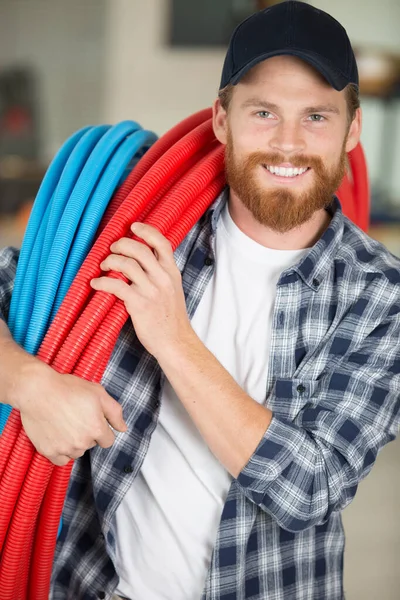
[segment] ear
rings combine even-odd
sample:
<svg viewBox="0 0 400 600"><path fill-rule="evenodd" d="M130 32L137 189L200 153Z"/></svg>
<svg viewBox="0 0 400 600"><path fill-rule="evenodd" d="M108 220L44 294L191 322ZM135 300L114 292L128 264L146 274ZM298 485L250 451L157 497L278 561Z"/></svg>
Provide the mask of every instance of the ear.
<svg viewBox="0 0 400 600"><path fill-rule="evenodd" d="M356 147L360 140L362 125L362 112L360 108L357 108L355 116L350 126L349 131L347 138L346 145L346 152L350 152L352 150Z"/></svg>
<svg viewBox="0 0 400 600"><path fill-rule="evenodd" d="M221 105L219 98L218 98L213 102L212 113L213 129L216 137L221 143L225 145L227 141L227 113Z"/></svg>

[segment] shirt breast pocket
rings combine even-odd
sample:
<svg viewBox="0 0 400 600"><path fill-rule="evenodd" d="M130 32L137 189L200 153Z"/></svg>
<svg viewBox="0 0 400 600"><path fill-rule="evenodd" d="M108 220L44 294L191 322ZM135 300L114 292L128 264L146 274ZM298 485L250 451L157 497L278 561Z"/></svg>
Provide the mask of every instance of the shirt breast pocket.
<svg viewBox="0 0 400 600"><path fill-rule="evenodd" d="M267 399L266 406L272 410L274 414L288 421L292 421L296 419L298 413L306 407L314 407L318 402L318 389L320 385L320 381L291 378L280 378L276 380L271 393Z"/></svg>

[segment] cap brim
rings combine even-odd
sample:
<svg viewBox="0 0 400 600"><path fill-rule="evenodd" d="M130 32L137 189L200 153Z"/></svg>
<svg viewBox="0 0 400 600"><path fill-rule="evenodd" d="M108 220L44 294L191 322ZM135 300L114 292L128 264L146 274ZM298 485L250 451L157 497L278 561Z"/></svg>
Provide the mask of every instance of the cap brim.
<svg viewBox="0 0 400 600"><path fill-rule="evenodd" d="M324 60L318 55L291 48L270 52L259 56L248 63L225 84L232 83L230 84L236 85L249 70L259 63L271 57L282 55L292 55L300 58L315 68L328 82L333 88L339 91L342 90L351 82L335 69L325 60Z"/></svg>

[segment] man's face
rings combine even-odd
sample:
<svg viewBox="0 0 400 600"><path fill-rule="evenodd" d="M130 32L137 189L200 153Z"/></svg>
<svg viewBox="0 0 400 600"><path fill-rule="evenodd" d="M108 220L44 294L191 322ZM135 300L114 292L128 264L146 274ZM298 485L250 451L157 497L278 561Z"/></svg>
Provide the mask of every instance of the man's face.
<svg viewBox="0 0 400 600"><path fill-rule="evenodd" d="M321 210L329 204L344 175L347 152L358 143L356 127L353 122L349 130L346 98L344 92L338 92L329 86L317 72L302 61L293 57L279 56L265 61L254 67L245 79L235 87L228 113L224 120L217 105L215 121L220 118L223 129L222 140L226 145L226 168L227 182L243 204L249 209L257 221L277 232L284 233L307 222L317 210Z"/></svg>

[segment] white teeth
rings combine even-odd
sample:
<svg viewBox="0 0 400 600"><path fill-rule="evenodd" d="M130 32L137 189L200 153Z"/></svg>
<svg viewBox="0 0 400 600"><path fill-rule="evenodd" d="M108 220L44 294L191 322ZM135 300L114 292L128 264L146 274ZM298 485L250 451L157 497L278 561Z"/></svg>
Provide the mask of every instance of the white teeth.
<svg viewBox="0 0 400 600"><path fill-rule="evenodd" d="M273 174L285 177L294 177L298 175L300 175L306 172L308 168L291 168L270 166L266 166L267 170L268 170Z"/></svg>

